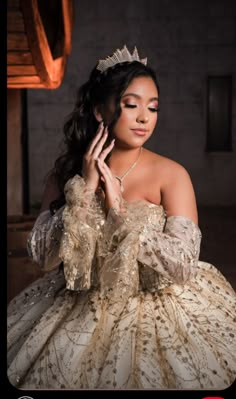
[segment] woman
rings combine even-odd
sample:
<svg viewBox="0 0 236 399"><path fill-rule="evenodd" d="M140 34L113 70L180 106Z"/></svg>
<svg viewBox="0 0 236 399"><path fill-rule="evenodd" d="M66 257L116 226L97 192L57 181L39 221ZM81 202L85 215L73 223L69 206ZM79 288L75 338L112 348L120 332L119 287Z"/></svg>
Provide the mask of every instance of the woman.
<svg viewBox="0 0 236 399"><path fill-rule="evenodd" d="M143 146L152 134L158 119L159 88L153 70L146 66L146 59L140 59L136 49L131 55L126 47L116 51L113 56L99 62L92 72L89 81L81 87L75 109L65 125L66 153L56 161L55 168L47 183L40 214L31 233L28 244L30 255L49 273L28 288L9 304L9 332L8 336L9 380L14 386L30 389L66 388L71 389L148 389L223 389L234 382L236 365L235 320L235 294L231 286L213 265L198 261L201 240L194 192L188 172L178 163L147 150ZM58 266L62 261L64 266L58 272Z"/></svg>

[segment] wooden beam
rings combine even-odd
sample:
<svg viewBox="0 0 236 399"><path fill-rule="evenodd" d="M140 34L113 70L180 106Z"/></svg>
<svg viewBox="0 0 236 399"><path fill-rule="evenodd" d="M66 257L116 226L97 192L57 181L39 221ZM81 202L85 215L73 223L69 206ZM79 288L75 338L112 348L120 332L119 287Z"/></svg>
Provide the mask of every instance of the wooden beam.
<svg viewBox="0 0 236 399"><path fill-rule="evenodd" d="M67 61L67 57L71 50L71 41L73 18L73 2L70 0L60 0L60 6L62 10L63 24L63 30L60 26L62 36L58 35L58 41L52 49L50 47L46 30L40 12L37 0L8 0L8 25L7 48L8 52L7 56L8 68L8 87L37 87L42 84L44 88L53 89L59 87L62 81L65 71L65 66ZM48 30L54 27L52 14L52 23L50 22Z"/></svg>
<svg viewBox="0 0 236 399"><path fill-rule="evenodd" d="M25 32L25 28L22 14L20 11L16 10L12 11L8 11L7 16L7 32L13 32L11 33L20 32Z"/></svg>
<svg viewBox="0 0 236 399"><path fill-rule="evenodd" d="M33 65L33 61L31 53L28 51L14 50L16 51L8 51L7 54L7 64L10 65Z"/></svg>
<svg viewBox="0 0 236 399"><path fill-rule="evenodd" d="M24 50L24 51L29 50L29 45L27 37L25 33L21 33L20 32L16 33L8 33L7 38L7 49L11 49Z"/></svg>
<svg viewBox="0 0 236 399"><path fill-rule="evenodd" d="M34 65L8 65L7 68L7 73L8 77L13 76L24 76L33 75L37 75L37 71Z"/></svg>
<svg viewBox="0 0 236 399"><path fill-rule="evenodd" d="M25 23L25 26L30 48L32 53L32 57L40 78L47 88L51 86L50 67L53 61L44 29L40 14L38 8L37 0L21 0L22 11Z"/></svg>
<svg viewBox="0 0 236 399"><path fill-rule="evenodd" d="M64 25L64 31L65 35L64 42L64 46L65 52L67 55L70 54L71 50L71 41L73 22L74 24L73 17L73 5L71 1L69 3L68 0L62 0L63 21Z"/></svg>
<svg viewBox="0 0 236 399"><path fill-rule="evenodd" d="M33 84L37 83L41 83L39 76L11 76L9 77L8 78L8 82L9 84L13 84L17 83L19 84L23 84L27 83L28 84L32 83Z"/></svg>
<svg viewBox="0 0 236 399"><path fill-rule="evenodd" d="M9 83L8 81L8 88L11 89L16 89L23 88L21 87L32 89L30 88L37 89L47 89L43 83L24 83L26 82L20 83L22 82L16 83Z"/></svg>

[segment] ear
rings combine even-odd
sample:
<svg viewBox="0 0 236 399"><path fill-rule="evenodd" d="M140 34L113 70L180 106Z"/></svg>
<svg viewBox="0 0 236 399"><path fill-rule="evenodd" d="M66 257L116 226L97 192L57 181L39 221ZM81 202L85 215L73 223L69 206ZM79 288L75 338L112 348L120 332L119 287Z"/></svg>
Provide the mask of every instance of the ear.
<svg viewBox="0 0 236 399"><path fill-rule="evenodd" d="M97 105L99 106L95 106L93 110L94 115L96 119L99 123L103 120L103 118L101 110L101 106Z"/></svg>

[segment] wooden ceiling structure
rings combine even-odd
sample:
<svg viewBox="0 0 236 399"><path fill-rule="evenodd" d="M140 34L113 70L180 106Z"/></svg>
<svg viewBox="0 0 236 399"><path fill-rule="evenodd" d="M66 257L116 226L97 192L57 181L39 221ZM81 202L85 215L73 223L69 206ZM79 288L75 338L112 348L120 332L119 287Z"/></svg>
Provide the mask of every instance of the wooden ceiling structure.
<svg viewBox="0 0 236 399"><path fill-rule="evenodd" d="M40 88L54 89L59 87L63 79L68 56L71 51L71 43L73 20L73 0L8 0L7 5L7 88Z"/></svg>

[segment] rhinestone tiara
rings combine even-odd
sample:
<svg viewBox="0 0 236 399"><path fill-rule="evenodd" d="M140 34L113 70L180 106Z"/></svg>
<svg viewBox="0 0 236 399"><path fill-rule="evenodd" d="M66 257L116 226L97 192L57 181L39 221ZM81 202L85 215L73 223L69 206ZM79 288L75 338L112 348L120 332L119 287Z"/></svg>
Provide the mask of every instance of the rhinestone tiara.
<svg viewBox="0 0 236 399"><path fill-rule="evenodd" d="M147 58L140 59L136 46L134 47L133 54L130 53L125 44L124 46L121 50L119 49L118 49L114 52L112 56L108 56L107 58L103 60L99 60L98 64L96 68L98 70L102 73L108 69L109 68L119 63L137 61L145 65L147 65Z"/></svg>

